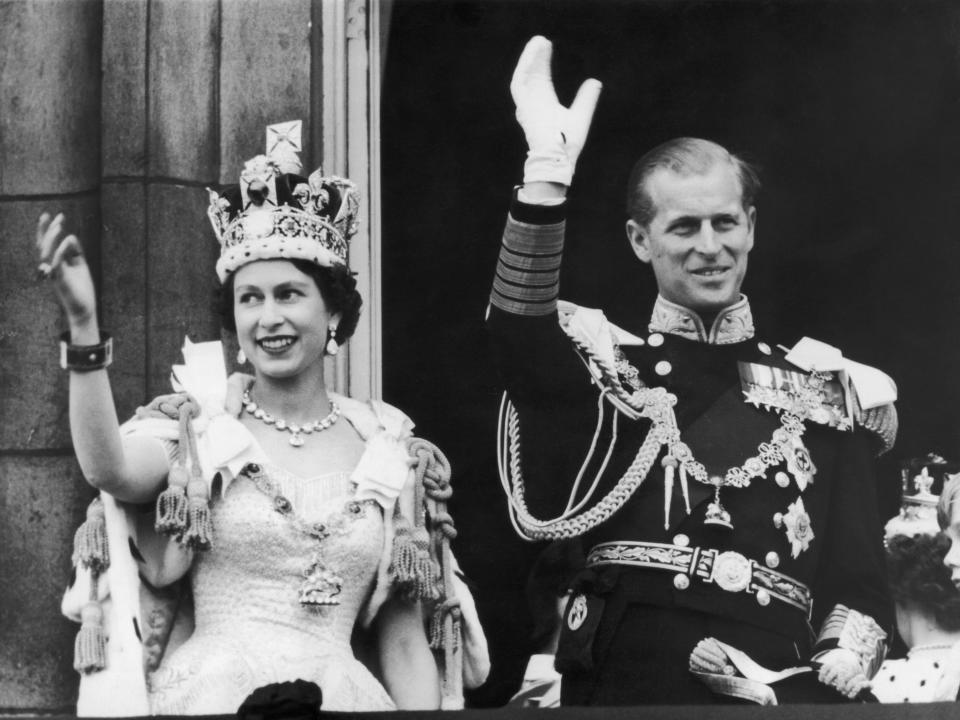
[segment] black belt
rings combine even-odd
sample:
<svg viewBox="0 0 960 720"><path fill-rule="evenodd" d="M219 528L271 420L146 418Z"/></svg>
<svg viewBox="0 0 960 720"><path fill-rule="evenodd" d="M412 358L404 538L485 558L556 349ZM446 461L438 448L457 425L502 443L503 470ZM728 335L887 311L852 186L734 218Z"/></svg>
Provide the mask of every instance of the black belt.
<svg viewBox="0 0 960 720"><path fill-rule="evenodd" d="M587 567L610 565L622 565L674 572L673 584L679 590L687 589L692 578L714 585L727 592L744 592L754 595L759 605L766 606L774 599L800 609L809 617L812 606L812 594L808 586L783 573L778 572L737 552L660 543L625 541L616 541L596 545L589 552L586 561Z"/></svg>

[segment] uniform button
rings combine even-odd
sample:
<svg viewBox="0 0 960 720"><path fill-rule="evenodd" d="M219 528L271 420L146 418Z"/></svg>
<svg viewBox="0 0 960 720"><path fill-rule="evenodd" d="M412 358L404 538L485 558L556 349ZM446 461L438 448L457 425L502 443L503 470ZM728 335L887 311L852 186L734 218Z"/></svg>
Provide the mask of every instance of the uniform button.
<svg viewBox="0 0 960 720"><path fill-rule="evenodd" d="M768 606L771 600L771 597L768 591L764 589L758 590L756 595L757 601L761 606Z"/></svg>
<svg viewBox="0 0 960 720"><path fill-rule="evenodd" d="M775 476L775 481L778 486L784 488L788 487L790 483L790 478L786 473L782 471L778 471Z"/></svg>
<svg viewBox="0 0 960 720"><path fill-rule="evenodd" d="M664 342L664 338L662 334L658 333L653 333L648 337L647 342L651 347L658 347L662 346Z"/></svg>
<svg viewBox="0 0 960 720"><path fill-rule="evenodd" d="M773 521L774 525L778 528L782 527L783 521L783 513L778 512L773 515Z"/></svg>
<svg viewBox="0 0 960 720"><path fill-rule="evenodd" d="M672 366L669 362L664 360L657 363L654 368L655 372L660 376L664 376L668 374L672 371Z"/></svg>
<svg viewBox="0 0 960 720"><path fill-rule="evenodd" d="M677 590L684 590L688 588L690 583L690 580L688 576L682 573L675 575L673 583Z"/></svg>
<svg viewBox="0 0 960 720"><path fill-rule="evenodd" d="M776 552L772 551L766 554L765 558L765 562L767 566L771 568L775 568L779 566L780 562L779 556Z"/></svg>
<svg viewBox="0 0 960 720"><path fill-rule="evenodd" d="M689 537L686 535L681 533L676 535L673 539L673 544L680 547L687 547L689 544Z"/></svg>
<svg viewBox="0 0 960 720"><path fill-rule="evenodd" d="M772 353L771 347L767 343L759 342L758 344L758 348L762 354L770 356Z"/></svg>

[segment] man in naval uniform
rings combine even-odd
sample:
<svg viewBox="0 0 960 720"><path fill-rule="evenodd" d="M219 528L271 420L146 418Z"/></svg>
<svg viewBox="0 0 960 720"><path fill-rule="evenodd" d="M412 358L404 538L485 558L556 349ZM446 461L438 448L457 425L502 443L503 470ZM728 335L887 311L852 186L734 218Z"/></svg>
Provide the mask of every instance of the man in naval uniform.
<svg viewBox="0 0 960 720"><path fill-rule="evenodd" d="M565 195L601 89L597 80L586 80L569 109L558 102L550 76L550 41L536 36L522 53L510 86L530 151L505 229L488 316L493 348L507 391L501 419L500 460L515 525L522 534L538 540L582 536L589 555L567 607L556 664L563 675L563 704L605 705L726 702L832 702L857 697L882 659L892 611L886 585L873 459L892 444L896 426L893 382L879 371L847 360L835 349L805 338L788 353L755 332L748 299L740 293L755 232L757 177L749 166L713 142L687 138L669 141L640 159L630 178L627 236L638 258L652 267L659 291L645 337L634 336L609 323L601 312L558 301L558 279L564 240Z"/></svg>

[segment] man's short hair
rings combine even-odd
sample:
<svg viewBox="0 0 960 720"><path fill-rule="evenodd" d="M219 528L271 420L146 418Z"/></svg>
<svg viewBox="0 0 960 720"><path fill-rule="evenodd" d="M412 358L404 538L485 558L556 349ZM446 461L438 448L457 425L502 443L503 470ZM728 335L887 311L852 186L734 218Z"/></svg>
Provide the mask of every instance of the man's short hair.
<svg viewBox="0 0 960 720"><path fill-rule="evenodd" d="M681 175L702 174L708 172L717 162L727 162L733 166L740 182L742 193L742 204L745 209L752 207L760 188L760 180L756 169L743 159L731 153L718 144L705 139L682 137L667 141L650 150L635 163L629 178L626 203L628 216L644 227L648 227L656 213L656 208L647 188L647 182L655 171L662 168Z"/></svg>

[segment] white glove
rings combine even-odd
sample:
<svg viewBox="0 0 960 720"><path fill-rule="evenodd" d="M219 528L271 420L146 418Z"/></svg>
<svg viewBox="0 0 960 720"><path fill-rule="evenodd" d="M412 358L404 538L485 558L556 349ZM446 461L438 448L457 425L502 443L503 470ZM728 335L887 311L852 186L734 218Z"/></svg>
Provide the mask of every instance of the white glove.
<svg viewBox="0 0 960 720"><path fill-rule="evenodd" d="M529 150L524 170L524 183L537 182L553 182L567 186L571 184L577 158L584 145L602 86L598 79L588 79L580 87L572 104L567 108L560 104L553 85L550 66L553 44L543 36L534 36L527 44L517 63L510 86L512 96L516 106L516 117L524 132Z"/></svg>
<svg viewBox="0 0 960 720"><path fill-rule="evenodd" d="M689 667L690 671L730 675L735 674L736 670L725 651L714 638L708 637L700 641L691 652L689 660Z"/></svg>
<svg viewBox="0 0 960 720"><path fill-rule="evenodd" d="M849 649L841 648L834 648L823 653L814 658L821 666L817 678L823 683L834 688L849 699L854 699L861 690L869 688L870 684L855 653Z"/></svg>

